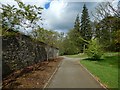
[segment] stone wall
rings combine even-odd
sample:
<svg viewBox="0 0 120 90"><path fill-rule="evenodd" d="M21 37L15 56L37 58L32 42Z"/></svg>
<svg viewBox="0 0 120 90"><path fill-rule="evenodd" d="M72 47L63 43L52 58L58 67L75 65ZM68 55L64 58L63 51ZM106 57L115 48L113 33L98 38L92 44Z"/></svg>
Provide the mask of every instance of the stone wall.
<svg viewBox="0 0 120 90"><path fill-rule="evenodd" d="M3 76L4 76L15 70L21 69L34 64L40 62L47 60L47 53L45 49L47 45L47 44L41 42L35 41L28 36L19 34L20 35L6 36L8 37L3 36L2 39L2 70ZM56 48L49 46L50 48L49 55L49 59L53 59L57 57L58 55L58 51L60 51Z"/></svg>

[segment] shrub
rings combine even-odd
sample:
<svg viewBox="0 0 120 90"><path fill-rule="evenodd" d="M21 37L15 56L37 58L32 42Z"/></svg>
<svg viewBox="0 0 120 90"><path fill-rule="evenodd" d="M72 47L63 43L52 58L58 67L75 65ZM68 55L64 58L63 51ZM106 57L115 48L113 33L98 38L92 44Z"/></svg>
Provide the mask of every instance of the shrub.
<svg viewBox="0 0 120 90"><path fill-rule="evenodd" d="M101 46L98 41L96 37L94 40L93 38L89 44L88 43L88 48L86 50L87 55L91 58L95 60L100 60L103 54L103 52L101 48Z"/></svg>

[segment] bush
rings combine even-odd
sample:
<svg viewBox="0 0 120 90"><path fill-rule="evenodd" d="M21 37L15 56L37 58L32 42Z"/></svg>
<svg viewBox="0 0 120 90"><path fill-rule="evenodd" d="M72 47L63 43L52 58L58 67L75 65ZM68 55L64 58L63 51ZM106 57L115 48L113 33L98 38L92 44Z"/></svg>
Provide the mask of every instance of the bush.
<svg viewBox="0 0 120 90"><path fill-rule="evenodd" d="M98 41L96 37L95 39L92 39L88 46L88 48L86 50L87 55L91 58L95 60L100 60L103 54L103 52L101 48L101 46Z"/></svg>

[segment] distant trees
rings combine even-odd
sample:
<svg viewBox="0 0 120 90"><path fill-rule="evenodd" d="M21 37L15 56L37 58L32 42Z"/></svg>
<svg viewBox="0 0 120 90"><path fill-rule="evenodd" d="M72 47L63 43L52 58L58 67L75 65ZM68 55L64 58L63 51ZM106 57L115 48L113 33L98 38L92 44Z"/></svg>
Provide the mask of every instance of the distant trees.
<svg viewBox="0 0 120 90"><path fill-rule="evenodd" d="M81 21L80 23L79 15L77 15L74 26L73 30L71 30L68 34L68 35L71 39L72 40L74 41L77 47L77 49L78 47L80 51L78 52L83 52L85 48L86 48L88 47L84 47L88 44L87 42L91 40L92 36L92 31L90 18L88 12L88 10L85 4L84 4L82 13L81 17Z"/></svg>
<svg viewBox="0 0 120 90"><path fill-rule="evenodd" d="M62 45L63 43L63 53L61 54L67 55L71 55L79 53L79 49L71 39L67 36L64 38Z"/></svg>
<svg viewBox="0 0 120 90"><path fill-rule="evenodd" d="M87 7L84 4L81 16L81 21L79 15L79 13L76 17L73 29L70 30L63 38L61 46L62 46L62 54L75 54L86 51L87 50L88 52L86 53L91 53L90 50L94 50L93 57L97 58L101 57L102 53L102 50L109 51L119 51L120 49L119 44L120 46L120 41L118 37L119 37L120 20L118 10L114 9L114 8L111 3L107 2L104 2L104 3L97 6L96 9L96 14L93 15L95 20L91 22L90 19ZM102 48L104 49L99 49ZM94 46L95 44L95 48Z"/></svg>
<svg viewBox="0 0 120 90"><path fill-rule="evenodd" d="M80 42L81 44L80 35L80 21L79 14L78 14L75 21L74 26L74 28L69 31L67 35L69 35L66 37L70 39L68 40L72 40L70 41L73 42L75 47L78 48L79 48L79 53L80 51ZM78 51L77 50L77 52L78 52Z"/></svg>
<svg viewBox="0 0 120 90"><path fill-rule="evenodd" d="M73 29L72 29L68 32L66 37L64 41L65 45L63 46L66 47L65 50L65 54L74 54L82 52L84 52L85 48L87 48L87 45L90 40L91 40L92 36L92 31L90 18L88 12L88 10L85 4L84 3L81 19L81 23L80 20L79 13L77 16L75 20L74 27ZM71 45L69 45L65 44L67 43Z"/></svg>
<svg viewBox="0 0 120 90"><path fill-rule="evenodd" d="M95 33L96 35L95 36L99 39L99 43L100 41L102 45L104 49L104 50L109 51L119 51L120 49L119 44L120 46L120 42L115 43L117 42L115 42L117 35L116 33L118 33L120 28L120 24L118 23L120 23L120 19L119 14L117 9L114 9L114 8L110 2L104 2L103 4L99 4L96 8L96 15L94 15L95 21L96 21L95 28Z"/></svg>
<svg viewBox="0 0 120 90"><path fill-rule="evenodd" d="M72 52L75 52L70 54L82 52L84 52L84 50L89 49L87 50L88 52L90 48L91 49L96 50L95 53L98 53L98 57L99 56L99 53L96 51L101 49L97 48L95 49L93 44L97 45L96 46L96 47L103 46L100 48L104 48L101 50L110 51L120 51L120 41L118 37L119 37L120 26L119 22L120 23L119 11L120 5L119 7L120 1L118 4L118 9L116 9L113 7L111 2L103 2L105 3L101 3L96 7L96 11L94 15L94 21L91 22L90 19L87 7L84 4L81 16L81 21L78 13L77 18L76 16L76 20L75 18L74 28L72 29L68 32L64 41L65 41L65 46L67 50L65 51L68 53L72 51ZM70 44L71 45L67 45L66 43ZM74 42L74 47L73 45ZM75 50L76 52L73 51ZM95 56L96 57L97 59L97 56ZM68 48L69 47L71 48Z"/></svg>
<svg viewBox="0 0 120 90"><path fill-rule="evenodd" d="M114 42L116 35L117 31L118 32L120 25L119 26L120 20L120 19L116 17L112 16L108 16L110 17L107 17L100 21L96 26L96 37L99 38L99 43L100 41L102 45L103 43L103 45L106 50L110 50L114 49L115 51L116 46L114 45L115 43ZM111 46L114 46L114 48L111 48Z"/></svg>

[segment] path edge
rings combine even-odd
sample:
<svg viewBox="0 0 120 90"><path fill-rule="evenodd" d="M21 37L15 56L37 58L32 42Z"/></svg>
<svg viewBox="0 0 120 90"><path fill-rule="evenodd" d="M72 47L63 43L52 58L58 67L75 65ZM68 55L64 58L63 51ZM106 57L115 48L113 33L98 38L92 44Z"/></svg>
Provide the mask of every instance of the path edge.
<svg viewBox="0 0 120 90"><path fill-rule="evenodd" d="M46 88L52 79L54 75L55 75L62 63L62 61L64 58L60 61L60 62L56 68L53 73L45 84L43 88L43 90Z"/></svg>
<svg viewBox="0 0 120 90"><path fill-rule="evenodd" d="M83 69L85 69L94 79L95 80L100 84L100 87L101 85L104 89L108 90L106 86L103 85L100 81L95 78L95 75L94 75L84 66L79 62L79 63Z"/></svg>

